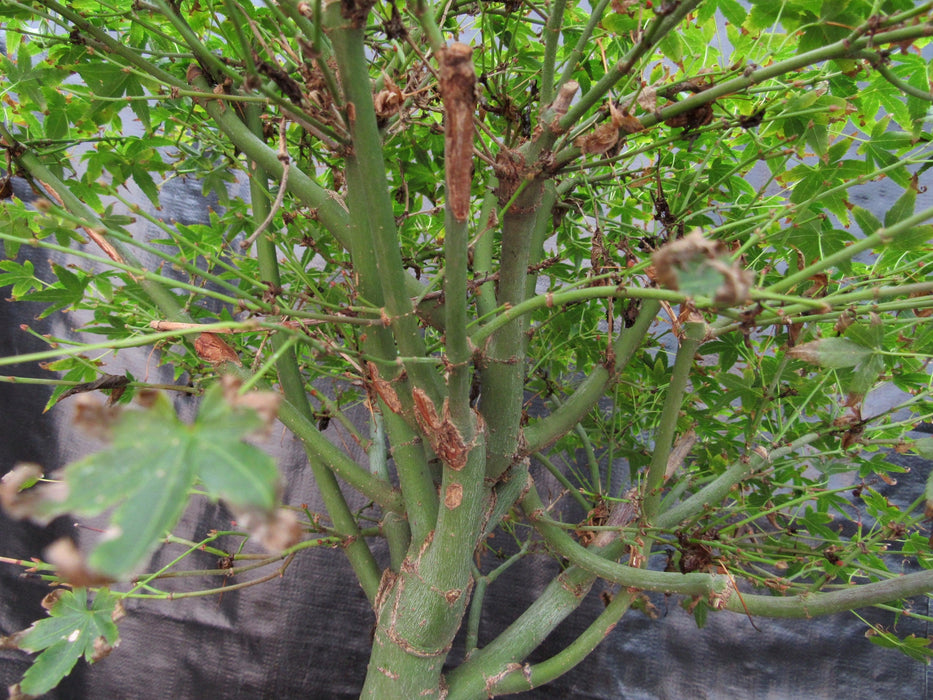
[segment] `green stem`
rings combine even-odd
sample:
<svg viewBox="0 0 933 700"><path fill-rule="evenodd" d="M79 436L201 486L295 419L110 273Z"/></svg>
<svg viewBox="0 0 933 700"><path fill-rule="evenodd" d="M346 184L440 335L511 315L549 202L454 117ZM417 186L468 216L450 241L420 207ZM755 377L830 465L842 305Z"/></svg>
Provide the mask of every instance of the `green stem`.
<svg viewBox="0 0 933 700"><path fill-rule="evenodd" d="M532 604L503 632L487 645L471 654L470 658L446 676L451 697L466 698L478 698L487 696L485 687L488 680L500 674L504 675L513 665L519 664L542 643L547 636L583 602L596 578L594 574L577 566L571 566L556 576ZM626 547L617 540L599 550L600 554L611 561L619 557ZM543 507L532 483L527 480L529 488L522 502L523 509L529 513L528 504L538 504ZM598 557L593 551L583 550Z"/></svg>
<svg viewBox="0 0 933 700"><path fill-rule="evenodd" d="M557 575L519 618L489 644L471 654L470 658L447 674L448 700L455 698L470 699L487 697L486 684L490 678L505 672L514 664L519 664L535 649L542 644L549 634L579 606L596 580L596 576L578 567L572 567Z"/></svg>
<svg viewBox="0 0 933 700"><path fill-rule="evenodd" d="M579 505L585 512L591 509L592 505L580 491L578 487L573 484L550 459L540 452L535 452L531 454L535 459L545 466L548 471L558 482L563 488Z"/></svg>
<svg viewBox="0 0 933 700"><path fill-rule="evenodd" d="M414 5L414 13L416 17L421 25L432 51L436 52L445 45L445 41L436 21L433 11L433 6L426 0L415 0Z"/></svg>
<svg viewBox="0 0 933 700"><path fill-rule="evenodd" d="M544 31L545 47L541 71L540 90L540 104L546 106L551 104L554 92L554 80L557 49L560 43L561 31L563 24L566 0L555 0L551 5Z"/></svg>
<svg viewBox="0 0 933 700"><path fill-rule="evenodd" d="M395 361L399 352L410 358L423 358L426 352L411 300L406 291L406 275L401 259L399 243L386 178L381 139L377 127L361 30L348 25L340 14L340 8L333 4L325 12L345 94L354 151L346 160L348 196L351 207L350 248L361 293L371 302L384 307L390 328L372 328L363 344L367 352L386 361ZM435 526L438 498L425 453L415 430L381 400L380 405L396 464L413 542L420 546ZM425 388L434 399L439 396L437 375L429 365L406 360L405 372L389 379L397 391L403 410L410 413L412 404L412 384Z"/></svg>
<svg viewBox="0 0 933 700"><path fill-rule="evenodd" d="M351 251L348 227L348 212L334 193L326 190L312 180L293 163L290 167L287 187L288 191L313 210L316 220L323 226L346 248ZM236 115L234 110L226 108L215 100L207 99L202 101L202 105L218 126L246 156L267 172L270 177L281 180L284 165L279 159L277 153L251 131ZM210 88L204 78L200 77L194 80L192 85L205 92L209 92Z"/></svg>
<svg viewBox="0 0 933 700"><path fill-rule="evenodd" d="M850 260L859 253L886 245L899 236L910 232L917 226L933 218L933 207L929 207L889 227L884 227L840 250L823 258L799 271L784 278L764 290L770 292L781 292L807 280L816 274Z"/></svg>
<svg viewBox="0 0 933 700"><path fill-rule="evenodd" d="M271 340L275 352L281 353L276 362L277 375L289 407L308 423L303 426L303 434L316 433L313 441L303 441L313 475L328 514L337 529L350 536L344 550L370 603L375 601L381 574L381 570L360 531L359 525L342 493L331 465L320 459L312 443L328 442L313 425L313 412L304 388L304 384L294 348L289 346L289 337L276 333ZM266 193L268 174L260 165L253 163L250 185L254 226L267 219L271 209ZM257 241L260 275L277 289L281 283L275 243L268 237L262 234ZM247 110L248 126L256 133L262 134L262 125L259 112L253 108ZM370 477L366 485L389 486ZM284 153L279 159L288 159Z"/></svg>
<svg viewBox="0 0 933 700"><path fill-rule="evenodd" d="M446 351L449 364L448 377L448 395L452 421L461 430L471 430L473 414L470 404L470 395L472 376L472 351L467 330L468 251L469 235L467 220L459 221L447 206L445 219L445 272L444 287L445 331ZM463 438L468 441L473 438L471 434Z"/></svg>
<svg viewBox="0 0 933 700"><path fill-rule="evenodd" d="M363 468L354 460L342 452L316 429L313 419L287 401L280 405L279 420L301 440L312 461L324 465L362 494L376 503L384 510L399 513L404 511L399 493L388 484Z"/></svg>
<svg viewBox="0 0 933 700"><path fill-rule="evenodd" d="M478 221L479 231L474 244L473 269L474 279L480 279L492 274L494 261L495 227L493 223L493 216L495 212L496 202L495 191L499 183L493 174L487 181ZM493 313L496 309L495 284L491 281L487 281L477 287L475 291L475 302L478 316L484 317Z"/></svg>
<svg viewBox="0 0 933 700"><path fill-rule="evenodd" d="M572 78L574 71L579 68L579 63L584 51L592 48L593 44L590 40L593 32L602 20L606 10L612 0L600 0L592 9L589 19L564 65L565 66L558 83L558 88L564 85ZM542 104L547 104L543 99Z"/></svg>
<svg viewBox="0 0 933 700"><path fill-rule="evenodd" d="M421 437L404 419L384 407L382 413L385 422L398 477L400 489L404 499L404 512L409 522L412 541L421 544L429 538L436 525L439 505L437 489Z"/></svg>
<svg viewBox="0 0 933 700"><path fill-rule="evenodd" d="M519 318L542 308L560 306L598 298L639 299L650 301L656 308L660 308L660 301L666 301L671 304L682 303L688 299L687 295L674 291L652 288L591 286L564 290L535 296L515 306L505 307L501 313L472 332L471 338L474 345L481 346L495 332ZM709 300L698 299L694 299L699 309L704 301L709 304Z"/></svg>
<svg viewBox="0 0 933 700"><path fill-rule="evenodd" d="M526 427L524 433L527 451L536 451L542 449L570 431L596 404L605 395L608 385L615 381L643 341L660 308L660 302L649 298L643 302L633 327L621 330L612 346L612 363L608 362L593 369L569 398L555 411L548 416Z"/></svg>
<svg viewBox="0 0 933 700"><path fill-rule="evenodd" d="M173 9L162 0L148 0L156 10L166 18L182 38L184 42L192 52L202 67L211 71L216 81L221 83L221 76L225 76L236 83L240 82L242 78L236 71L226 65L213 53L206 48L179 12Z"/></svg>
<svg viewBox="0 0 933 700"><path fill-rule="evenodd" d="M571 670L590 655L593 651L608 635L631 606L636 594L626 591L619 591L598 617L570 644L560 652L541 662L523 666L520 670L516 669L498 678L488 689L490 695L518 693L535 688L550 682ZM458 696L451 694L448 700L454 700Z"/></svg>
<svg viewBox="0 0 933 700"><path fill-rule="evenodd" d="M792 453L804 446L813 442L822 437L819 433L809 433L782 447L774 449L764 457L757 452L744 456L738 460L712 482L679 504L663 509L656 518L654 525L661 529L671 529L702 512L712 504L720 503L734 487L748 475L779 458Z"/></svg>
<svg viewBox="0 0 933 700"><path fill-rule="evenodd" d="M629 52L605 73L603 77L570 108L565 116L560 119L558 128L552 132L549 128L545 133L551 133L551 139L566 132L574 125L622 79L630 75L635 65L659 42L677 27L683 18L701 4L702 0L681 0L671 13L656 18L641 34L638 42Z"/></svg>
<svg viewBox="0 0 933 700"><path fill-rule="evenodd" d="M422 357L426 352L406 282L407 275L402 261L398 235L386 174L382 141L377 124L368 65L364 47L364 31L342 17L339 3L331 3L324 9L325 24L329 29L346 101L347 117L352 138L352 152L347 159L347 181L353 217L360 219L353 229L355 249L351 249L355 270L359 274L363 294L371 301L384 305L394 340L402 357ZM405 368L414 385L422 388L435 400L441 393L437 375L427 365L407 363ZM383 342L382 352L390 352Z"/></svg>
<svg viewBox="0 0 933 700"><path fill-rule="evenodd" d="M472 652L478 648L479 627L481 621L483 604L485 599L485 594L489 586L503 573L514 564L521 560L526 555L531 542L527 539L519 550L486 575L481 575L478 568L474 570L474 578L476 582L473 591L466 627L466 637L464 646L467 660Z"/></svg>
<svg viewBox="0 0 933 700"><path fill-rule="evenodd" d="M518 451L522 402L524 402L525 352L527 320L517 316L510 323L501 325L491 336L490 343L483 354L482 391L480 406L487 428L487 476L495 480L512 464ZM503 224L497 303L501 306L511 307L523 303L527 290L528 265L533 251L534 232L540 216L550 217L550 207L541 207L541 199L545 189L543 182L535 181L525 186L505 212Z"/></svg>
<svg viewBox="0 0 933 700"><path fill-rule="evenodd" d="M667 464L676 432L678 419L682 406L690 371L693 366L697 350L704 339L707 325L701 321L684 323L685 336L681 339L672 371L661 414L652 457L642 490L643 498L642 513L647 523L653 523L658 511Z"/></svg>

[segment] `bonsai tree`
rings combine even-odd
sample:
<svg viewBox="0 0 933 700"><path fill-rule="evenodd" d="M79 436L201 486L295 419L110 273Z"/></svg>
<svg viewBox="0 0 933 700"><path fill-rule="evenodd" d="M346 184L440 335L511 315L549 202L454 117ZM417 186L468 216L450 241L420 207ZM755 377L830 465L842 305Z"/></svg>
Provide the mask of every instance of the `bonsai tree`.
<svg viewBox="0 0 933 700"><path fill-rule="evenodd" d="M933 350L932 208L916 207L930 163L930 71L922 50L933 31L933 4L901 0L739 3L734 0L487 2L155 0L127 3L9 0L1 11L5 28L0 136L6 157L0 283L14 302L40 302L84 320L81 338L46 337L48 351L0 359L0 364L44 362L53 386L48 410L76 402L81 425L111 439L108 447L46 478L40 465L19 465L6 476L0 494L6 514L43 521L64 513L109 516L107 534L90 548L61 541L35 561L3 560L39 572L55 585L48 617L5 643L40 653L17 692L39 695L55 685L82 655L95 661L115 644L122 600L161 597L170 568L146 571L149 556L162 543L229 554L222 573L263 565L273 572L311 548L338 545L372 606L376 626L363 696L479 698L534 688L574 668L648 592L674 593L698 619L720 610L747 616L811 617L880 604L909 612L907 599L933 590L924 498L898 509L878 491L895 470L885 450L933 455L931 439L912 439L910 429L931 417L929 359ZM524 557L551 557L560 564L550 585L501 635L487 640L479 624L486 590L503 570ZM300 439L326 511L281 503L275 460L243 437L275 419ZM588 629L557 655L535 664L525 660L600 580L618 585ZM191 498L221 499L236 515L238 527L191 543L170 534ZM207 226L160 219L162 192L177 178L197 182L214 201ZM112 353L143 347L175 374L169 387L107 371ZM858 205L859 187L884 178L899 192L883 213ZM926 659L929 641L875 628L871 639ZM177 417L171 397L204 393L193 423ZM329 422L365 452L363 464L323 433ZM900 391L896 405L875 410L866 400L879 385ZM220 550L219 537L253 540L267 555ZM444 670L455 634L467 627L463 662ZM26 246L61 254L49 267L21 255ZM492 535L515 542L503 559L489 545ZM30 185L32 196L13 197L13 177ZM363 427L346 416L358 406L366 410Z"/></svg>

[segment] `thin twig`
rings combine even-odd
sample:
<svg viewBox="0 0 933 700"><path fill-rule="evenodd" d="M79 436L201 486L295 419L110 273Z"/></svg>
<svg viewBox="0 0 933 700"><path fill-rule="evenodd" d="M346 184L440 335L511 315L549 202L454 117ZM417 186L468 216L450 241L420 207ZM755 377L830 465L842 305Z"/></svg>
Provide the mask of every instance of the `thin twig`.
<svg viewBox="0 0 933 700"><path fill-rule="evenodd" d="M241 248L247 249L269 225L281 206L286 192L290 167L290 158L286 149L285 132L285 128L286 120L282 118L279 125L279 150L277 156L279 160L283 165L282 177L276 198L266 218L254 232L245 240L241 244Z"/></svg>

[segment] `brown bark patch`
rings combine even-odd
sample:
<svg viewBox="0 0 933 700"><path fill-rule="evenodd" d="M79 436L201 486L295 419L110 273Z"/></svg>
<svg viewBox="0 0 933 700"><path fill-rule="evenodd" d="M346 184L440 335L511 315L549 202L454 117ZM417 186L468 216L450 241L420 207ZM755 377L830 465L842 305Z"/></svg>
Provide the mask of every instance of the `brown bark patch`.
<svg viewBox="0 0 933 700"><path fill-rule="evenodd" d="M463 486L459 483L452 483L447 486L444 499L445 507L451 510L459 507L463 499Z"/></svg>
<svg viewBox="0 0 933 700"><path fill-rule="evenodd" d="M448 204L455 219L461 222L466 221L469 214L473 161L473 118L476 107L476 76L471 58L473 49L465 44L455 43L439 51L440 77L439 86L445 113L445 170Z"/></svg>
<svg viewBox="0 0 933 700"><path fill-rule="evenodd" d="M399 414L403 410L397 394L391 384L387 381L381 378L377 366L372 362L367 362L367 367L370 377L370 387L375 393L393 413Z"/></svg>
<svg viewBox="0 0 933 700"><path fill-rule="evenodd" d="M469 450L457 428L450 419L449 406L445 399L443 410L443 418L439 417L433 402L427 394L419 388L414 388L413 393L416 420L432 448L439 458L453 470L458 471L465 467Z"/></svg>

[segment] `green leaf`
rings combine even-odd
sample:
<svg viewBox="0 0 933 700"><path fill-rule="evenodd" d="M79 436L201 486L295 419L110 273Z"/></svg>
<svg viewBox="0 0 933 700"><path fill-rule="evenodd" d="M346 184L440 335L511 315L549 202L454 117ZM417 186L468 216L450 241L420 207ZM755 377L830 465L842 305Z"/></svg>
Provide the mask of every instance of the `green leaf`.
<svg viewBox="0 0 933 700"><path fill-rule="evenodd" d="M890 227L913 215L915 207L917 193L915 189L908 187L900 198L892 205L890 209L886 212L884 222L885 227Z"/></svg>
<svg viewBox="0 0 933 700"><path fill-rule="evenodd" d="M825 368L834 369L853 367L863 362L874 354L874 350L844 338L826 338L808 342L791 348L788 352L790 356Z"/></svg>
<svg viewBox="0 0 933 700"><path fill-rule="evenodd" d="M735 0L719 0L718 4L719 8L726 20L739 27L741 27L747 16L747 11L740 3Z"/></svg>
<svg viewBox="0 0 933 700"><path fill-rule="evenodd" d="M914 635L910 635L902 639L891 633L874 627L867 636L872 643L885 648L895 649L918 661L928 663L933 656L933 650L929 649L932 639L925 637L918 637Z"/></svg>
<svg viewBox="0 0 933 700"><path fill-rule="evenodd" d="M89 608L87 602L87 589L79 588L72 591L64 591L49 611L50 617L34 624L19 641L19 647L27 651L42 652L26 672L20 685L23 693L36 696L44 694L56 686L71 670L82 655L91 664L97 659L99 652L94 646L101 638L109 648L118 642L118 630L112 619L119 599L105 588L98 592Z"/></svg>
<svg viewBox="0 0 933 700"><path fill-rule="evenodd" d="M928 518L933 512L933 469L928 476L925 488L925 513ZM919 453L924 454L919 450L917 450ZM916 443L914 448L916 449Z"/></svg>
<svg viewBox="0 0 933 700"><path fill-rule="evenodd" d="M0 261L0 269L4 274L0 275L0 288L7 286L12 285L12 295L14 299L20 299L37 285L40 281L36 278L33 264L30 260L26 260L21 264L15 262L11 260Z"/></svg>
<svg viewBox="0 0 933 700"><path fill-rule="evenodd" d="M67 467L64 476L69 496L62 502L45 501L38 507L39 514L47 516L73 512L83 515L95 515L114 507L108 536L89 554L88 563L95 571L115 579L125 575L140 565L178 521L187 503L189 491L199 477L212 499L222 498L235 505L270 511L275 504L278 473L273 459L258 449L242 442L243 437L261 424L254 412L232 407L225 402L219 387L209 392L198 418L192 426L180 421L166 398L161 397L153 408L145 411L126 411L113 428L113 443L111 447Z"/></svg>
<svg viewBox="0 0 933 700"><path fill-rule="evenodd" d="M876 383L878 378L885 368L883 357L876 353L872 353L863 361L856 365L850 377L845 379L844 384L846 391L862 396L868 393Z"/></svg>
<svg viewBox="0 0 933 700"><path fill-rule="evenodd" d="M933 460L933 438L922 438L912 442L911 447L916 453L925 459L929 460ZM931 483L928 479L927 486L928 497L933 494ZM933 478L933 471L931 471L931 478Z"/></svg>
<svg viewBox="0 0 933 700"><path fill-rule="evenodd" d="M854 206L852 210L852 215L863 234L867 236L872 234L883 227L883 223L876 218L872 212L858 206Z"/></svg>
<svg viewBox="0 0 933 700"><path fill-rule="evenodd" d="M79 277L65 268L56 264L52 268L59 280L59 282L44 289L22 295L20 298L27 301L47 302L51 304L39 314L38 318L44 318L56 311L76 305L83 299L85 289L90 280L90 276Z"/></svg>

